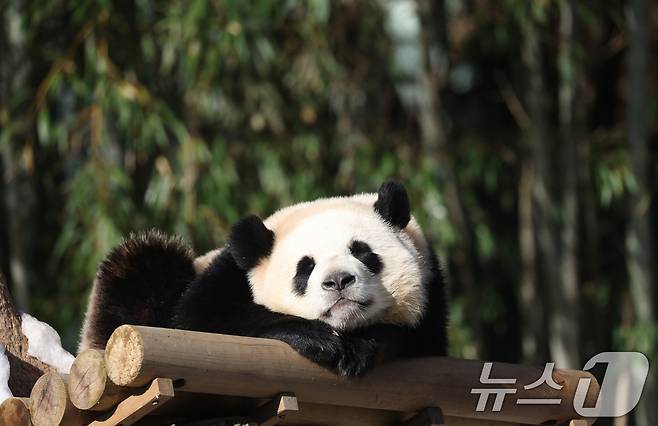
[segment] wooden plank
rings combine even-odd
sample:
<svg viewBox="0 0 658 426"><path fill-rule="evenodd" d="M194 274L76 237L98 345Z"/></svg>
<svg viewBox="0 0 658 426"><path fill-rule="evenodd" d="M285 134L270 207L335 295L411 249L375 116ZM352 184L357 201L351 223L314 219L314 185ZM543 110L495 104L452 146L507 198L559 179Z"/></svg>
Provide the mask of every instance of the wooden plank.
<svg viewBox="0 0 658 426"><path fill-rule="evenodd" d="M141 394L130 396L117 405L113 412L102 419L97 420L91 423L92 426L113 426L120 425L127 426L133 424L154 411L174 397L174 389L171 379L155 378L150 387Z"/></svg>
<svg viewBox="0 0 658 426"><path fill-rule="evenodd" d="M269 398L283 392L293 392L300 402L410 412L416 412L427 407L441 406L445 416L472 418L530 424L561 423L579 417L574 411L572 402L578 381L582 378L591 378L593 390L588 392L586 404L593 406L598 394L598 383L589 372L555 369L552 379L563 387L556 390L546 385L525 391L524 387L541 377L544 369L540 367L495 363L491 377L516 379L515 383L488 385L480 383L484 362L443 358L424 358L397 360L358 378L340 377L304 358L283 342L273 340L126 325L118 328L108 342L105 353L108 375L117 385L138 387L159 376L171 377L179 382L181 391L259 398ZM475 409L479 396L471 393L473 388L500 388L515 393L507 396L501 411L486 410L478 413ZM562 403L554 405L529 405L515 404L515 399L520 397L530 399L560 399Z"/></svg>
<svg viewBox="0 0 658 426"><path fill-rule="evenodd" d="M330 405L299 402L298 405L299 410L288 414L279 424L284 425L305 425L326 426L350 426L354 425L367 426L396 425L402 418L402 413L393 411L361 408L357 407L345 407Z"/></svg>
<svg viewBox="0 0 658 426"><path fill-rule="evenodd" d="M352 407L343 407L299 402L299 411L291 413L278 424L283 425L298 425L335 426L378 426L399 424L405 420L411 418L414 414L409 414L386 410L381 410ZM446 426L525 426L520 423L503 422L483 419L463 418L444 416L443 421Z"/></svg>

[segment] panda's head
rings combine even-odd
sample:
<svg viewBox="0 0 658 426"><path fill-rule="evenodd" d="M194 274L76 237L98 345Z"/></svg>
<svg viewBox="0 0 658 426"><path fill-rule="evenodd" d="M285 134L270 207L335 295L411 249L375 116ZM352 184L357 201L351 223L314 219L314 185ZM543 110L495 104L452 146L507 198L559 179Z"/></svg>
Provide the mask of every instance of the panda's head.
<svg viewBox="0 0 658 426"><path fill-rule="evenodd" d="M382 185L377 194L364 194L347 197L328 198L294 205L281 210L264 221L255 216L244 218L233 227L228 247L239 266L247 272L255 302L277 312L325 322L337 329L350 329L373 323L390 323L414 325L420 320L425 309L426 299L425 281L429 272L426 258L427 244L415 220L411 217L408 197L403 185L389 180Z"/></svg>

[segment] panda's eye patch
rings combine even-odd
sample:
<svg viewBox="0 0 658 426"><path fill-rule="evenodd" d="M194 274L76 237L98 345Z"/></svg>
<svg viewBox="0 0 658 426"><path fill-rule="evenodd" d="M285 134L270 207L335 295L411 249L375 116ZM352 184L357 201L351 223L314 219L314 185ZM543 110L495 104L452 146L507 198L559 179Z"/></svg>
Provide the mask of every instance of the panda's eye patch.
<svg viewBox="0 0 658 426"><path fill-rule="evenodd" d="M315 266L314 258L307 256L303 256L297 264L296 274L293 280L293 289L295 293L301 296L305 294L308 283L308 280Z"/></svg>
<svg viewBox="0 0 658 426"><path fill-rule="evenodd" d="M354 240L350 245L349 249L353 256L354 255L365 254L371 252L372 252L372 250L368 244L364 242L358 240Z"/></svg>
<svg viewBox="0 0 658 426"><path fill-rule="evenodd" d="M380 258L377 254L373 252L370 246L366 243L358 240L353 240L349 248L352 255L361 262L374 274L381 272L383 265Z"/></svg>

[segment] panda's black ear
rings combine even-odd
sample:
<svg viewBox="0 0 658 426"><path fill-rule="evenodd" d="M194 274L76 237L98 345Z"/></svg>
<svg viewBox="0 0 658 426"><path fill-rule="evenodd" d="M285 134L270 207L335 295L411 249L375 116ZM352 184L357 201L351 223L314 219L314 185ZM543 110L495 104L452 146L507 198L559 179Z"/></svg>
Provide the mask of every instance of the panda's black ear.
<svg viewBox="0 0 658 426"><path fill-rule="evenodd" d="M379 189L378 194L378 198L374 205L375 211L389 224L400 229L405 228L411 218L410 205L409 199L405 188L400 182L390 179L383 183Z"/></svg>
<svg viewBox="0 0 658 426"><path fill-rule="evenodd" d="M246 271L248 271L253 268L264 258L270 255L274 242L274 233L266 227L261 219L255 215L250 215L245 217L232 226L229 238L228 249L239 267Z"/></svg>

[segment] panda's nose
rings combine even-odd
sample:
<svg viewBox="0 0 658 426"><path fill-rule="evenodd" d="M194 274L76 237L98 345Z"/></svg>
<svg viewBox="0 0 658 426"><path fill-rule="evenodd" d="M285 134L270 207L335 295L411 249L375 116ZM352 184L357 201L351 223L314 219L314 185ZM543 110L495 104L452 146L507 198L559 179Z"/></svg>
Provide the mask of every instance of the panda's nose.
<svg viewBox="0 0 658 426"><path fill-rule="evenodd" d="M356 281L355 276L347 272L339 271L338 272L334 272L328 275L322 283L321 285L323 289L328 290L335 290L340 291L351 285Z"/></svg>

